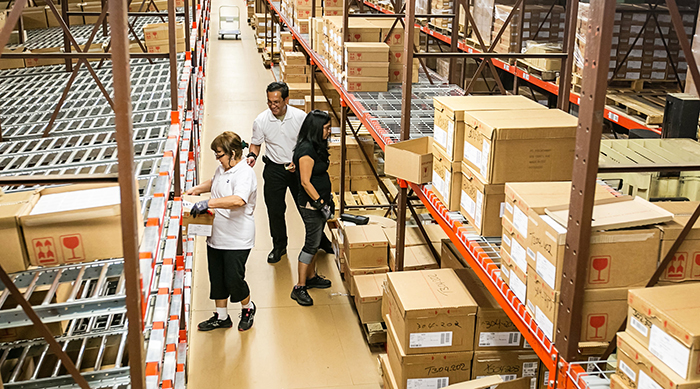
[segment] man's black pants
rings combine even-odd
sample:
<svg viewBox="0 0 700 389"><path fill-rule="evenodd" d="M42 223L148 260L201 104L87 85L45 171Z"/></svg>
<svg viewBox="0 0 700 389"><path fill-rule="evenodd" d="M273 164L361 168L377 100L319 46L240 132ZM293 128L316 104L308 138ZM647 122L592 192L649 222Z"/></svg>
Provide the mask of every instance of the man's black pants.
<svg viewBox="0 0 700 389"><path fill-rule="evenodd" d="M288 187L296 204L300 187L296 174L290 172L285 169L284 165L271 162L267 158L263 158L265 165L263 172L264 186L263 190L266 207L268 212L269 226L274 248L276 250L286 249L288 241L285 216L286 208L286 194ZM330 242L324 233L322 236L320 247L331 247Z"/></svg>

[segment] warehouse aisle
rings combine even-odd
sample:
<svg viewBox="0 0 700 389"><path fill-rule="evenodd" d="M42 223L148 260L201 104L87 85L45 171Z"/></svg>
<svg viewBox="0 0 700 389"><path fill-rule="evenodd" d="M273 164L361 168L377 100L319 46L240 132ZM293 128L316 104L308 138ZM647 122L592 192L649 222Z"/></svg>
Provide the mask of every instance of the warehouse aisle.
<svg viewBox="0 0 700 389"><path fill-rule="evenodd" d="M196 324L212 316L214 305L209 298L205 240L198 237L195 254L191 323L188 386L195 389L208 388L294 389L298 388L379 389L381 380L377 360L366 344L356 315L348 297L337 295L345 292L339 273L330 256L320 262L319 272L334 282L330 289L310 291L315 303L314 307L301 307L288 296L296 279L296 258L303 244L304 228L298 213L294 210L291 195L287 197L289 239L288 260L272 265L265 262L271 243L262 191L262 161L255 167L258 177L258 200L256 212L256 246L248 260L247 277L257 309L254 328L242 334L235 329L241 304L229 305L229 313L234 320L234 328L203 333L196 331ZM218 164L209 148L210 141L222 131L231 130L250 141L252 120L266 108L265 86L273 80L272 73L263 67L255 45L254 32L245 22L246 9L243 0L213 0L204 128L201 167L202 177L210 177ZM239 6L241 10L243 41L217 41L218 7L225 4Z"/></svg>

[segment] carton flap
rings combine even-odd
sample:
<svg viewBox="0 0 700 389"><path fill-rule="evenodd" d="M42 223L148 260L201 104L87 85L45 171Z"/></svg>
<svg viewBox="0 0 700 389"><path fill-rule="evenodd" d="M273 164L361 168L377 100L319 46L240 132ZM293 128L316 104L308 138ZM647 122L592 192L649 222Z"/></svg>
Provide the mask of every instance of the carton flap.
<svg viewBox="0 0 700 389"><path fill-rule="evenodd" d="M389 47L386 43L380 42L345 42L345 49L349 52L354 52L358 51L367 52L389 52Z"/></svg>
<svg viewBox="0 0 700 389"><path fill-rule="evenodd" d="M571 181L561 181L559 182L536 182L506 183L505 188L506 200L510 202L515 202L525 206L539 214L544 213L544 208L564 205L568 206L571 194ZM609 198L615 197L606 188L600 185L596 185L596 199Z"/></svg>
<svg viewBox="0 0 700 389"><path fill-rule="evenodd" d="M386 272L381 274L377 274L359 275L354 277L357 293L360 299L382 297L383 293L383 284L386 278Z"/></svg>
<svg viewBox="0 0 700 389"><path fill-rule="evenodd" d="M531 377L523 377L513 380L505 382L503 380L500 376L496 375L497 376L489 376L469 381L459 383L447 386L446 389L478 389L494 387L500 389L530 389Z"/></svg>
<svg viewBox="0 0 700 389"><path fill-rule="evenodd" d="M348 243L350 247L362 247L370 245L387 245L387 240L382 228L377 225L366 225L364 226L346 226L345 231Z"/></svg>
<svg viewBox="0 0 700 389"><path fill-rule="evenodd" d="M627 228L647 225L671 221L673 218L673 214L639 197L630 198L632 197L625 196L614 199L597 201L593 208L592 224L591 225L594 230L603 230ZM548 207L544 212L564 227L568 219L568 204L564 210L563 207Z"/></svg>
<svg viewBox="0 0 700 389"><path fill-rule="evenodd" d="M513 110L547 110L547 107L525 97L520 95L511 95L507 96L439 96L433 98L435 108L441 111L448 110L453 112L462 111L490 111Z"/></svg>
<svg viewBox="0 0 700 389"><path fill-rule="evenodd" d="M396 298L398 304L405 315L409 312L432 312L438 309L458 310L465 309L476 313L477 304L452 269L438 269L436 270L429 270L389 273L387 277L389 288ZM458 314L464 314L463 310Z"/></svg>
<svg viewBox="0 0 700 389"><path fill-rule="evenodd" d="M569 138L574 137L578 123L578 118L556 109L548 109L538 110L513 110L504 115L502 111L466 111L464 120L466 124L476 129L488 139L492 140L558 138Z"/></svg>

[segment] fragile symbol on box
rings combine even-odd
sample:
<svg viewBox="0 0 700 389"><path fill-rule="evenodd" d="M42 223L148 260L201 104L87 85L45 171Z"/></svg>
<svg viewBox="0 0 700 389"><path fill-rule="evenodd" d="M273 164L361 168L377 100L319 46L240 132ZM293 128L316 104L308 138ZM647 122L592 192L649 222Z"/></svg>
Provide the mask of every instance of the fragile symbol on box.
<svg viewBox="0 0 700 389"><path fill-rule="evenodd" d="M693 266L693 270L691 273L693 279L697 279L700 278L700 253L695 253L694 256L694 261L692 265Z"/></svg>
<svg viewBox="0 0 700 389"><path fill-rule="evenodd" d="M666 279L683 279L685 276L687 268L686 259L688 254L683 252L677 252L671 261L666 270Z"/></svg>
<svg viewBox="0 0 700 389"><path fill-rule="evenodd" d="M607 284L609 281L611 256L598 256L596 257L591 257L590 267L589 272L589 284Z"/></svg>
<svg viewBox="0 0 700 389"><path fill-rule="evenodd" d="M62 245L62 251L64 260L66 263L73 262L79 262L85 260L85 256L83 247L82 242L82 238L80 234L73 234L71 235L64 235L59 238Z"/></svg>
<svg viewBox="0 0 700 389"><path fill-rule="evenodd" d="M38 263L43 265L48 264L54 264L58 263L54 241L52 237L43 238L35 239L32 242L32 246Z"/></svg>
<svg viewBox="0 0 700 389"><path fill-rule="evenodd" d="M601 340L606 339L607 330L607 326L608 314L589 314L587 319L589 326L588 335L586 340L590 341Z"/></svg>

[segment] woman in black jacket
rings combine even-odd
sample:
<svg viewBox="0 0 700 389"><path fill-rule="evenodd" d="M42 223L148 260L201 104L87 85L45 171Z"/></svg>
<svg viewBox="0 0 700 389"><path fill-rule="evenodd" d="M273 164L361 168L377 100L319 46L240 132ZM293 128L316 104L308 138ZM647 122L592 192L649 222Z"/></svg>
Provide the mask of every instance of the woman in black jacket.
<svg viewBox="0 0 700 389"><path fill-rule="evenodd" d="M331 132L331 123L330 116L323 111L315 110L308 114L303 123L300 130L294 152L293 159L302 190L300 190L296 202L305 225L306 236L304 245L298 259L298 281L291 294L291 298L303 306L313 305L313 301L307 292L307 288L327 288L331 287L331 282L317 274L315 268L315 259L327 220L333 216L334 206L331 197L331 184L328 172L329 163L328 138Z"/></svg>

